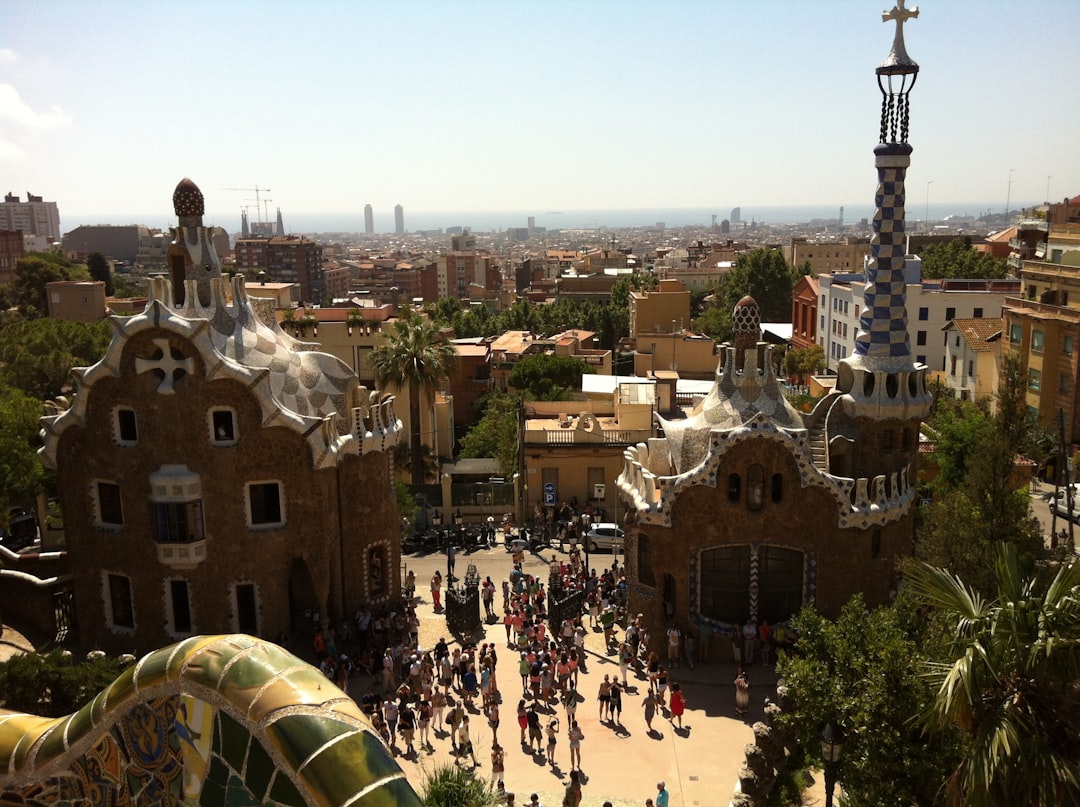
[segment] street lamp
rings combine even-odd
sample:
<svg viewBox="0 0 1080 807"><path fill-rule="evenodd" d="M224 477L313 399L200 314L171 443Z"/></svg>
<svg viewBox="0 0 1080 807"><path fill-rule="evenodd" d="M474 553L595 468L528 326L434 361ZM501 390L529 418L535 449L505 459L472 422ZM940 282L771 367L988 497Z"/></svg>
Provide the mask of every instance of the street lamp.
<svg viewBox="0 0 1080 807"><path fill-rule="evenodd" d="M826 801L824 807L833 807L833 798L834 790L837 779L837 772L842 758L844 737L844 733L834 719L830 719L826 724L821 734L821 753L824 764Z"/></svg>
<svg viewBox="0 0 1080 807"><path fill-rule="evenodd" d="M927 232L930 232L929 221L929 200L930 186L935 182L932 180L926 182L926 203L924 215L924 226Z"/></svg>

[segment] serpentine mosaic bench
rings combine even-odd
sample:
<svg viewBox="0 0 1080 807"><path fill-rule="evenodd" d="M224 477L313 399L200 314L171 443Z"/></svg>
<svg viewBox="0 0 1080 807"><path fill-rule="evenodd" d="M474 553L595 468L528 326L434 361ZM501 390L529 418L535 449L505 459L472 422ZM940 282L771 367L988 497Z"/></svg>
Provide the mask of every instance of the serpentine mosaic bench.
<svg viewBox="0 0 1080 807"><path fill-rule="evenodd" d="M349 805L355 807L419 807L420 800L391 755L356 704L319 671L276 645L243 635L196 636L143 657L77 713L58 719L22 714L0 715L0 805L103 805L172 804L236 807L255 805Z"/></svg>

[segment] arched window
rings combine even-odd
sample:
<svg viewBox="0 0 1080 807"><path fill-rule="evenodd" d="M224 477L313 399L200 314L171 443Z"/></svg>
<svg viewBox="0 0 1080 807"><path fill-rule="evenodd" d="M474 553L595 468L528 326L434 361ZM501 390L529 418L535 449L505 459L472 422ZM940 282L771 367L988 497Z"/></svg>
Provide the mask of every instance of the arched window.
<svg viewBox="0 0 1080 807"><path fill-rule="evenodd" d="M778 503L782 501L783 495L783 475L780 473L773 473L771 481L771 498L774 503Z"/></svg>
<svg viewBox="0 0 1080 807"><path fill-rule="evenodd" d="M872 534L871 541L871 557L876 559L880 556L881 534L881 529L875 529Z"/></svg>
<svg viewBox="0 0 1080 807"><path fill-rule="evenodd" d="M752 464L748 470L747 476L748 486L747 506L754 511L760 510L763 505L764 499L764 468L759 464Z"/></svg>
<svg viewBox="0 0 1080 807"><path fill-rule="evenodd" d="M728 497L731 502L738 502L741 497L741 477L737 474L733 473L728 475Z"/></svg>

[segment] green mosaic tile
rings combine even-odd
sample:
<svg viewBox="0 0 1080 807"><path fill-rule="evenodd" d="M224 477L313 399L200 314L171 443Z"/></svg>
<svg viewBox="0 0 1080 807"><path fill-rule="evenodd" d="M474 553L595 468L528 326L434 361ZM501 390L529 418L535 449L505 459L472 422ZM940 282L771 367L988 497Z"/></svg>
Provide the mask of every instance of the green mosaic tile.
<svg viewBox="0 0 1080 807"><path fill-rule="evenodd" d="M199 803L202 807L225 807L226 785L206 780L203 784L202 790L200 794Z"/></svg>
<svg viewBox="0 0 1080 807"><path fill-rule="evenodd" d="M232 772L227 764L219 757L212 757L210 761L210 766L206 776L206 781L211 781L219 784L224 787L227 786L229 780L232 775Z"/></svg>
<svg viewBox="0 0 1080 807"><path fill-rule="evenodd" d="M221 735L220 724L216 715L212 723L213 729L213 733L211 747L212 754L221 755Z"/></svg>
<svg viewBox="0 0 1080 807"><path fill-rule="evenodd" d="M323 673L308 664L291 670L286 674L280 674L273 678L249 705L247 718L254 723L261 723L267 716L280 709L298 704L317 705L324 703L328 700L341 697L340 691L330 683Z"/></svg>
<svg viewBox="0 0 1080 807"><path fill-rule="evenodd" d="M155 651L136 664L135 677L136 688L140 690L166 683L168 664L172 650L171 646Z"/></svg>
<svg viewBox="0 0 1080 807"><path fill-rule="evenodd" d="M96 701L102 697L100 693L95 700L72 715L66 732L67 744L72 745L88 733L100 722L100 718L95 716Z"/></svg>
<svg viewBox="0 0 1080 807"><path fill-rule="evenodd" d="M295 785L284 772L278 771L271 789L269 798L273 802L284 807L306 807L306 802Z"/></svg>
<svg viewBox="0 0 1080 807"><path fill-rule="evenodd" d="M254 738L249 746L247 759L244 773L246 785L252 793L258 796L264 795L275 769L274 762L260 742Z"/></svg>
<svg viewBox="0 0 1080 807"><path fill-rule="evenodd" d="M133 696L135 691L135 665L131 665L101 693L95 699L94 705L97 709L114 708L127 699ZM97 712L94 720L95 724L100 721L102 714ZM101 699L101 704L96 702Z"/></svg>
<svg viewBox="0 0 1080 807"><path fill-rule="evenodd" d="M31 715L17 714L6 718L0 724L0 771L8 771L13 759L17 770L25 763L31 745L46 731L61 720Z"/></svg>
<svg viewBox="0 0 1080 807"><path fill-rule="evenodd" d="M371 783L397 774L400 770L381 744L369 734L362 732L355 732L338 740L310 760L299 772L311 791L320 794L328 804L341 804L353 797L359 791Z"/></svg>
<svg viewBox="0 0 1080 807"><path fill-rule="evenodd" d="M351 726L340 722L313 715L292 715L284 717L267 727L267 735L290 765L297 769L314 750L323 746L335 737L353 730Z"/></svg>
<svg viewBox="0 0 1080 807"><path fill-rule="evenodd" d="M227 807L259 807L261 803L260 799L255 798L238 776L233 775L230 780L226 792L226 803Z"/></svg>
<svg viewBox="0 0 1080 807"><path fill-rule="evenodd" d="M183 676L190 682L220 691L221 673L234 656L256 643L254 639L247 636L230 636L228 641L222 640L222 636L213 636L211 641L206 641L198 649L197 653L188 654L183 660L186 665ZM241 659L237 664L243 664L245 660ZM177 658L177 666L182 662Z"/></svg>
<svg viewBox="0 0 1080 807"><path fill-rule="evenodd" d="M422 802L409 782L403 776L386 782L370 791L357 801L353 803L352 807L421 807Z"/></svg>
<svg viewBox="0 0 1080 807"><path fill-rule="evenodd" d="M221 755L232 768L237 771L242 771L251 737L248 729L236 721L224 711L219 711L218 716L221 738Z"/></svg>
<svg viewBox="0 0 1080 807"><path fill-rule="evenodd" d="M173 650L167 670L168 677L172 680L180 679L181 674L186 674L186 665L193 660L197 660L204 648L214 645L220 648L226 646L221 640L222 636L214 635L207 636L198 635L185 639L173 646Z"/></svg>
<svg viewBox="0 0 1080 807"><path fill-rule="evenodd" d="M64 753L66 749L64 738L64 731L71 718L67 718L53 728L45 738L37 753L37 760L39 764L57 757Z"/></svg>

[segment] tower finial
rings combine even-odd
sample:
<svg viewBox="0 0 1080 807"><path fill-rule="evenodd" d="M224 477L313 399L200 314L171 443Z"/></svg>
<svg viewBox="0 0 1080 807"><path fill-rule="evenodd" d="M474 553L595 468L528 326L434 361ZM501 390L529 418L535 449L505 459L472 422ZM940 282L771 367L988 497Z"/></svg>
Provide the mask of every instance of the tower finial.
<svg viewBox="0 0 1080 807"><path fill-rule="evenodd" d="M912 72L903 68L913 67L916 73L919 67L906 53L903 36L903 25L909 19L917 18L919 14L918 6L908 9L904 6L905 0L896 0L896 5L891 9L882 13L883 22L896 21L896 28L892 48L887 58L878 68L878 73L887 72L891 74L899 72Z"/></svg>

